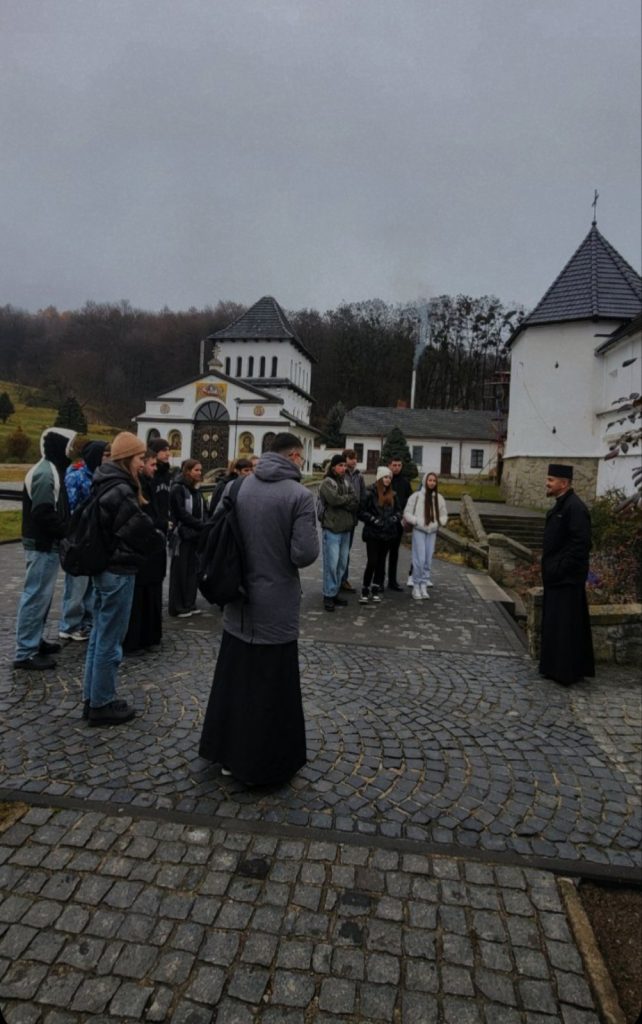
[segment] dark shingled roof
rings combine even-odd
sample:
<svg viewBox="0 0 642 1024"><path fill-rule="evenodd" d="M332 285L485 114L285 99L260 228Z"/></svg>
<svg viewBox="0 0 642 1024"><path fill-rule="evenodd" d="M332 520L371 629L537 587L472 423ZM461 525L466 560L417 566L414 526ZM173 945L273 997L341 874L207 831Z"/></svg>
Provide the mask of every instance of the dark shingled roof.
<svg viewBox="0 0 642 1024"><path fill-rule="evenodd" d="M489 411L468 410L462 411L435 409L420 409L365 407L356 407L346 413L341 425L341 433L353 436L366 435L383 436L388 434L393 427L399 427L407 438L415 437L460 440L495 440L498 435L494 421L495 414Z"/></svg>
<svg viewBox="0 0 642 1024"><path fill-rule="evenodd" d="M270 296L264 296L242 315L226 327L207 337L210 341L241 340L247 341L258 340L278 340L291 341L311 362L317 362L314 358L306 349L289 323L285 312L276 300Z"/></svg>
<svg viewBox="0 0 642 1024"><path fill-rule="evenodd" d="M642 313L633 320L619 327L606 338L595 350L595 355L601 355L622 340L632 335L642 328Z"/></svg>
<svg viewBox="0 0 642 1024"><path fill-rule="evenodd" d="M642 309L642 278L604 237L593 223L589 232L576 251L537 305L519 326L510 339L510 345L521 332L531 325L590 319L629 319L639 314Z"/></svg>

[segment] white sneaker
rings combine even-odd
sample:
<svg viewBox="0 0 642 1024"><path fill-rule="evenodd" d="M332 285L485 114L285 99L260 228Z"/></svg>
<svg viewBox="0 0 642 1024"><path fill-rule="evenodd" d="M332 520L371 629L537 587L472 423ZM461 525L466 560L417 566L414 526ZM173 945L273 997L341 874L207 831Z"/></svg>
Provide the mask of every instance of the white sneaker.
<svg viewBox="0 0 642 1024"><path fill-rule="evenodd" d="M420 594L422 599L429 599L430 596L427 590L427 585L421 585L420 588Z"/></svg>
<svg viewBox="0 0 642 1024"><path fill-rule="evenodd" d="M192 616L193 612L191 611L185 611L177 614L177 618L187 618Z"/></svg>
<svg viewBox="0 0 642 1024"><path fill-rule="evenodd" d="M427 587L432 588L433 586L433 582L430 580L428 580L425 585Z"/></svg>
<svg viewBox="0 0 642 1024"><path fill-rule="evenodd" d="M412 574L410 574L408 578L407 585L410 588L414 586L414 582Z"/></svg>
<svg viewBox="0 0 642 1024"><path fill-rule="evenodd" d="M91 629L87 627L82 627L69 632L60 631L58 635L61 640L69 640L81 642L88 641Z"/></svg>
<svg viewBox="0 0 642 1024"><path fill-rule="evenodd" d="M422 596L421 590L419 586L413 586L412 594L412 598L416 600L422 600L423 594Z"/></svg>

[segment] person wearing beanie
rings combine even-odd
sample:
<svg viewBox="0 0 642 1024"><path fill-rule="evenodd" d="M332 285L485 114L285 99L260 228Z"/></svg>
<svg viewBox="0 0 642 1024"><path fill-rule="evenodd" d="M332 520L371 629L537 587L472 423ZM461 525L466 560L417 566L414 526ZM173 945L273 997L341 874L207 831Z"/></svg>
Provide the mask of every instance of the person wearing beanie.
<svg viewBox="0 0 642 1024"><path fill-rule="evenodd" d="M356 525L359 502L353 490L345 483L346 461L342 454L336 454L332 458L319 490L319 506L321 513L323 569L323 603L326 611L334 612L336 606L347 606L347 600L338 595L345 572L349 554L351 533Z"/></svg>
<svg viewBox="0 0 642 1024"><path fill-rule="evenodd" d="M370 601L380 603L384 586L385 562L401 524L401 511L398 500L392 487L392 472L388 466L380 466L377 470L375 483L368 489L364 506L360 512L359 517L364 524L362 538L366 544L367 560L359 603L366 604Z"/></svg>
<svg viewBox="0 0 642 1024"><path fill-rule="evenodd" d="M66 428L54 427L45 430L40 437L41 458L28 472L25 478L22 495L22 540L26 564L25 582L19 604L16 628L16 647L13 668L20 670L52 670L56 663L50 656L60 651L60 645L45 640L43 635L49 609L51 605L59 566L58 543L65 535L69 520L69 511L64 481L77 433Z"/></svg>
<svg viewBox="0 0 642 1024"><path fill-rule="evenodd" d="M148 447L156 456L156 470L151 480L151 488L155 504L159 526L167 536L170 526L170 491L172 482L173 472L170 462L171 452L169 442L163 438L155 438L150 441Z"/></svg>
<svg viewBox="0 0 642 1024"><path fill-rule="evenodd" d="M100 524L103 535L110 540L110 558L106 570L92 577L95 593L93 626L89 638L84 674L84 700L83 715L92 727L119 725L132 719L135 714L134 708L116 697L117 670L122 658L122 644L129 622L136 573L148 557L163 550L165 543L164 536L145 513L139 477L144 462L145 444L131 432L121 432L111 443L111 460L103 463L95 470L93 486L99 505Z"/></svg>
<svg viewBox="0 0 642 1024"><path fill-rule="evenodd" d="M593 646L586 591L591 543L591 522L589 510L573 490L573 466L553 463L548 466L546 481L546 495L556 499L553 507L547 512L544 531L541 567L544 592L543 597L539 671L545 677L567 686L595 674Z"/></svg>
<svg viewBox="0 0 642 1024"><path fill-rule="evenodd" d="M428 588L433 586L431 575L433 558L439 526L446 527L448 519L445 499L438 493L438 476L431 471L425 475L423 485L410 497L403 514L404 521L413 526L412 539L413 600L429 599Z"/></svg>
<svg viewBox="0 0 642 1024"><path fill-rule="evenodd" d="M59 639L67 642L74 641L83 642L88 640L92 623L93 609L93 585L89 576L73 576L66 573L64 582L61 619L59 625ZM88 441L81 450L80 459L70 465L66 472L64 482L71 514L84 501L89 497L94 472L101 463L107 443L103 441Z"/></svg>

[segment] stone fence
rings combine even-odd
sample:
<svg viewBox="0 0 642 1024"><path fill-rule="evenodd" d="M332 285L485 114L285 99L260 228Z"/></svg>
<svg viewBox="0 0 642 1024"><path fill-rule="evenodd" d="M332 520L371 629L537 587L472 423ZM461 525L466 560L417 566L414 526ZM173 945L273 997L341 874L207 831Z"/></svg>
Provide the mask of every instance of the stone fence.
<svg viewBox="0 0 642 1024"><path fill-rule="evenodd" d="M595 657L596 661L628 665L642 666L642 604L638 603L617 605L589 605L589 610ZM533 659L539 660L543 588L532 588L527 593L527 632L529 653Z"/></svg>

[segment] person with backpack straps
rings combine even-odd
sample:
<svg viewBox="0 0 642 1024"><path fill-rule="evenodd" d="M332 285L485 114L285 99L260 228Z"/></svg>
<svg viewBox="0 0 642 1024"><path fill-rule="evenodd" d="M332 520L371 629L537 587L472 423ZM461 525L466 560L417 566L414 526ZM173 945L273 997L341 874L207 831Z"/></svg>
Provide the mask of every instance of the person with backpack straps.
<svg viewBox="0 0 642 1024"><path fill-rule="evenodd" d="M143 465L145 444L132 433L122 432L115 437L111 446L111 460L99 466L95 473L92 490L98 505L98 522L102 538L106 539L109 551L107 567L93 576L95 595L93 626L88 644L84 675L84 702L83 715L92 727L118 725L131 720L136 712L126 701L116 699L116 684L118 667L122 659L122 642L128 627L136 574L149 555L164 550L165 538L143 509L144 501L138 475Z"/></svg>

